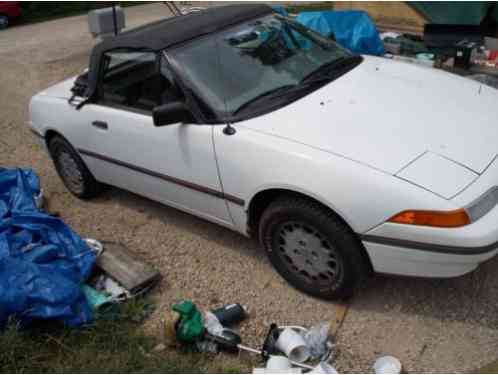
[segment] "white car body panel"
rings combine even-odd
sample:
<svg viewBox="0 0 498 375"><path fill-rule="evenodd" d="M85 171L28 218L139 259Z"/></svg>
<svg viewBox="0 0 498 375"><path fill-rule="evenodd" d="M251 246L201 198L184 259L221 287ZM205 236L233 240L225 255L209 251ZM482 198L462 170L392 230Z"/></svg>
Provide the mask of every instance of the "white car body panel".
<svg viewBox="0 0 498 375"><path fill-rule="evenodd" d="M358 161L391 174L395 174L424 152L431 151L453 160L479 173L483 171L497 154L498 134L496 127L498 111L496 90L484 88L479 95L482 84L434 69L421 67L412 64L365 56L364 62L332 83L288 106L265 116L266 121L252 121L251 128L270 134L293 140Z"/></svg>
<svg viewBox="0 0 498 375"><path fill-rule="evenodd" d="M71 95L70 91L73 86L75 79L78 77L76 76L69 78L42 91L37 94L38 96L45 97L65 99L68 100Z"/></svg>
<svg viewBox="0 0 498 375"><path fill-rule="evenodd" d="M336 212L360 236L376 272L416 276L441 277L457 276L470 271L495 254L498 247L498 207L473 224L457 229L446 229L385 223L395 214L408 209L452 210L464 207L498 184L498 132L496 124L498 92L472 81L438 71L373 57L365 57L365 61L347 74L296 102L270 113L234 124L235 135L225 135L223 125L205 126L182 124L154 127L150 116L88 103L80 110L67 103L74 78L52 87L33 97L30 106L30 123L35 132L43 136L52 131L62 134L80 153L97 180L126 189L180 209L248 235L248 211L252 200L257 194L270 189L283 189L301 193L319 201ZM109 129L104 131L90 125L95 120L108 122ZM391 243L392 238L405 243L402 247ZM140 168L153 173L143 173Z"/></svg>
<svg viewBox="0 0 498 375"><path fill-rule="evenodd" d="M419 157L416 161L411 163L400 172L395 175L433 192L446 199L450 199L463 190L479 177L477 173L450 160L434 153L430 152L426 152ZM444 178L436 178L439 176L444 176Z"/></svg>
<svg viewBox="0 0 498 375"><path fill-rule="evenodd" d="M392 246L387 246L380 244L366 243L365 247L372 262L373 269L378 273L407 276L434 278L447 278L460 276L471 272L477 268L479 264L497 255L498 249L484 255L469 255L441 254L428 251L420 251L408 248Z"/></svg>
<svg viewBox="0 0 498 375"><path fill-rule="evenodd" d="M436 245L447 246L452 246L466 252L463 256L456 253L449 254L416 250L411 248L391 246L375 243L364 242L365 247L371 258L374 269L378 272L429 277L449 277L462 275L472 271L481 263L495 256L498 251L498 206L495 206L491 211L474 223L457 229L450 228L446 229L385 223L369 231L363 238L371 235L383 238L394 238L421 243L428 243L433 244L431 250L435 250ZM498 186L498 161L496 160L484 171L482 175L463 192L451 200L457 207L465 207L488 191L492 186Z"/></svg>
<svg viewBox="0 0 498 375"><path fill-rule="evenodd" d="M220 127L215 127L215 145L224 188L229 192L236 192L246 200L246 209L239 208L237 212L232 212L236 227L242 232L247 227L246 210L251 199L259 192L270 189L286 189L304 194L318 200L338 213L355 232L363 233L383 222L396 213L406 209L406 201L410 200L414 206L421 207L427 205L443 210L454 209L452 204L412 184L343 157L324 152L307 146L274 136L270 136L250 128L251 123L260 121L256 118L236 125L237 132L235 136L226 136ZM386 196L384 192L386 188L391 189L392 196ZM371 205L372 196L379 204Z"/></svg>
<svg viewBox="0 0 498 375"><path fill-rule="evenodd" d="M76 147L140 168L165 176L164 179L153 176L97 158L89 156L80 150L95 176L97 180L148 196L156 200L194 213L226 225L231 223L226 204L223 200L183 186L179 184L167 181L169 177L217 191L222 191L212 144L211 126L183 125L178 124L162 127L155 127L150 116L125 111L118 109L89 104L84 106L80 111L81 127L87 127L87 135L81 144L76 143ZM90 125L93 120L105 121L110 127L106 130L101 130Z"/></svg>
<svg viewBox="0 0 498 375"><path fill-rule="evenodd" d="M498 241L498 206L496 206L490 212L475 222L460 228L433 228L421 226L405 225L390 223L384 223L377 227L370 230L367 234L413 241L430 243L436 245L442 245L458 247L480 247L495 243ZM498 162L495 161L486 171L469 189L473 188L480 196L492 186L498 186ZM466 191L458 200L454 199L454 203L460 207L464 207L473 201L476 196L472 196ZM465 193L466 198L462 197Z"/></svg>
<svg viewBox="0 0 498 375"><path fill-rule="evenodd" d="M163 175L218 191L222 191L214 156L211 126L185 125L175 125L164 127L155 127L150 116L91 104L85 105L79 112L64 99L40 95L41 113L37 114L37 109L32 107L32 117L38 118L37 123L42 126L42 135L49 130L55 130L62 135L79 151L85 162L97 180L113 185L188 212L227 227L233 226L225 200L152 176L90 156L81 150L90 152ZM108 122L109 130L102 130L90 125L96 120ZM43 106L57 106L57 111L44 111Z"/></svg>

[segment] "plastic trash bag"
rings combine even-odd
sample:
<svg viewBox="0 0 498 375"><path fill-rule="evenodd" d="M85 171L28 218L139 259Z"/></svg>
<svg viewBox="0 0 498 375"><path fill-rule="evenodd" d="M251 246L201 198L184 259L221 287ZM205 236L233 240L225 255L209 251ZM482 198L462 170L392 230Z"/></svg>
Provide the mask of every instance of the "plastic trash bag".
<svg viewBox="0 0 498 375"><path fill-rule="evenodd" d="M206 311L204 315L204 326L208 333L215 336L222 336L224 328L217 318L212 312L208 311Z"/></svg>
<svg viewBox="0 0 498 375"><path fill-rule="evenodd" d="M0 327L4 325L11 316L16 317L23 326L35 319L58 319L70 326L78 326L92 321L92 311L81 289L81 285L89 276L95 261L95 254L78 235L71 230L63 221L38 210L34 198L40 192L38 176L32 171L28 170L0 168Z"/></svg>
<svg viewBox="0 0 498 375"><path fill-rule="evenodd" d="M176 328L176 337L179 342L190 343L196 342L197 340L201 338L204 332L204 324L202 315L193 302L189 300L186 300L172 305L172 310L180 315L180 319L177 327Z"/></svg>
<svg viewBox="0 0 498 375"><path fill-rule="evenodd" d="M303 12L299 13L296 19L298 22L327 37L334 37L339 44L357 54L383 55L385 52L383 43L374 24L366 12L362 11L318 11L316 12Z"/></svg>
<svg viewBox="0 0 498 375"><path fill-rule="evenodd" d="M321 358L326 355L329 350L328 343L329 339L330 323L320 323L315 325L303 334L304 341L305 341L309 349L311 357L315 359L317 358Z"/></svg>

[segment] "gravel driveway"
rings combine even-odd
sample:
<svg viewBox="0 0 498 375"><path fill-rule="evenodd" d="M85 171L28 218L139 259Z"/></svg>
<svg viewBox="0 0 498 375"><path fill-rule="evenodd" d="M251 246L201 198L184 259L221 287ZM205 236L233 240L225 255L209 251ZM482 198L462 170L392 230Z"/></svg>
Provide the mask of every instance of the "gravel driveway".
<svg viewBox="0 0 498 375"><path fill-rule="evenodd" d="M73 17L60 20L13 28L0 32L0 165L5 166L31 167L39 173L52 211L58 211L72 227L84 236L122 243L159 268L165 279L152 295L159 307L145 327L151 332L160 332L161 317L174 300L189 297L205 309L227 303L238 302L248 306L252 317L239 329L250 344L259 345L270 322L305 325L335 319L337 305L310 298L290 288L273 270L256 243L217 226L118 189L111 189L94 201L86 202L77 200L66 191L56 174L45 152L38 146L25 125L29 97L38 91L64 78L78 73L86 66L90 49L94 42L88 33L85 17ZM354 372L369 371L376 357L384 353L398 356L407 372L459 372L470 371L496 359L498 351L498 320L497 307L498 285L498 260L493 260L472 274L454 280L422 280L375 277L349 304L349 311L338 333L339 355L335 364L340 371ZM160 4L126 8L128 27L168 16L167 8Z"/></svg>

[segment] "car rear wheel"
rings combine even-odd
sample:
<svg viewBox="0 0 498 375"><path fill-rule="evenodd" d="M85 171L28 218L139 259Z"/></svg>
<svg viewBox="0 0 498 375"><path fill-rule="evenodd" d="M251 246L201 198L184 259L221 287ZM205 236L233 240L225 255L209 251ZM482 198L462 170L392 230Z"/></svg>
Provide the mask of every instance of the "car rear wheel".
<svg viewBox="0 0 498 375"><path fill-rule="evenodd" d="M364 250L359 240L352 230L338 217L330 210L316 202L300 197L287 196L277 199L264 212L260 221L259 232L260 238L272 264L281 275L285 279L296 288L308 294L325 299L340 299L350 297L353 293L355 288L369 273L369 264Z"/></svg>
<svg viewBox="0 0 498 375"><path fill-rule="evenodd" d="M7 28L9 24L9 20L7 16L5 15L1 15L0 13L0 29L4 29Z"/></svg>
<svg viewBox="0 0 498 375"><path fill-rule="evenodd" d="M60 136L56 136L49 142L49 151L54 163L56 169L66 188L75 196L82 199L88 199L97 196L102 190L102 185L97 182L79 155L67 141Z"/></svg>

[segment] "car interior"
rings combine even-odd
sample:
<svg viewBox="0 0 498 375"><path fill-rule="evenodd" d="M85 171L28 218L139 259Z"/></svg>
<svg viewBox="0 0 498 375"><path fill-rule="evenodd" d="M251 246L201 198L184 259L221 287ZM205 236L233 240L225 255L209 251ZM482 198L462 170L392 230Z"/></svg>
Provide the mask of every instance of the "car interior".
<svg viewBox="0 0 498 375"><path fill-rule="evenodd" d="M114 106L124 107L128 109L147 112L151 112L154 107L176 100L183 100L183 94L174 81L168 78L163 71L166 68L160 64L157 54L152 52L110 52L105 54L100 98L103 104Z"/></svg>

